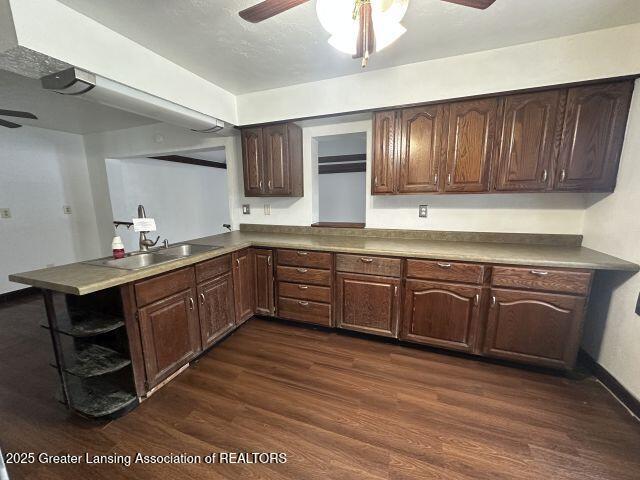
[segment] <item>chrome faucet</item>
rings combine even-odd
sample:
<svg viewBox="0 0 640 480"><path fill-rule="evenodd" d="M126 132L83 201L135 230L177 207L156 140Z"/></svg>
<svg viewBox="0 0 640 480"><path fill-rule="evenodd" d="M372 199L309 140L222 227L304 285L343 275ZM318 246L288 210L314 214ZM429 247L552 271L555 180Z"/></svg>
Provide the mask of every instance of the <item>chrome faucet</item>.
<svg viewBox="0 0 640 480"><path fill-rule="evenodd" d="M149 248L154 246L159 242L160 236L157 237L155 241L146 238L146 234L150 232L147 231L140 231L139 246L140 251L147 252ZM138 218L146 218L146 214L145 209L143 205L138 205Z"/></svg>

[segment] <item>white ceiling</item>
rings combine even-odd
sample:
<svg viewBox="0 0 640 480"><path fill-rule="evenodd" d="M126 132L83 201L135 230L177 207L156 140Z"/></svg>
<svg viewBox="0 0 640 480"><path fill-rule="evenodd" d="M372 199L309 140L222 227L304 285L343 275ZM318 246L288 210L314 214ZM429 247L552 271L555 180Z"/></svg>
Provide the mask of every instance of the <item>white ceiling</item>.
<svg viewBox="0 0 640 480"><path fill-rule="evenodd" d="M121 129L157 123L158 121L91 102L80 98L63 95L42 89L39 80L24 77L4 70L0 70L0 109L27 111L36 115L39 120L19 119L4 116L0 118L24 125L79 134L84 134Z"/></svg>
<svg viewBox="0 0 640 480"><path fill-rule="evenodd" d="M58 0L170 60L234 93L238 94L351 74L361 71L358 61L335 50L327 44L328 35L317 21L314 0L256 25L241 20L237 12L258 2L253 0ZM409 30L400 40L372 58L369 65L370 70L501 47L632 23L640 22L640 0L497 0L493 6L483 11L435 0L412 0L403 23Z"/></svg>

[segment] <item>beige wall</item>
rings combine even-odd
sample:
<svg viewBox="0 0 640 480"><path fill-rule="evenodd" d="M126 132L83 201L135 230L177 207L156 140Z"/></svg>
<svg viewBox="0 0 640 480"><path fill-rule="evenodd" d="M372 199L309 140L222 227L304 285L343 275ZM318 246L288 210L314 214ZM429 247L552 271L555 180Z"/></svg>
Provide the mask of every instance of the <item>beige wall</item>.
<svg viewBox="0 0 640 480"><path fill-rule="evenodd" d="M602 274L594 284L591 304L583 344L584 348L624 386L640 400L640 316L635 314L636 302L640 293L640 274ZM614 193L603 198L593 195L597 202L585 211L584 245L633 262L640 263L640 81L636 81L636 88L632 104L616 189Z"/></svg>

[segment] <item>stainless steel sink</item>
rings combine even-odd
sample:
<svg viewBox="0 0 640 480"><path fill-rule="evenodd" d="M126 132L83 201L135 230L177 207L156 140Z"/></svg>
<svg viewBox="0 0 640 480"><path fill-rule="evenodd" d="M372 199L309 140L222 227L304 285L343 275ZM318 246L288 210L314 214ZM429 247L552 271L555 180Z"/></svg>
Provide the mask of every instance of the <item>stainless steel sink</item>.
<svg viewBox="0 0 640 480"><path fill-rule="evenodd" d="M218 249L223 247L191 244L186 243L159 249L144 253L134 252L121 259L114 259L110 257L81 262L85 264L128 270L137 270L169 262L196 254Z"/></svg>
<svg viewBox="0 0 640 480"><path fill-rule="evenodd" d="M172 246L154 251L154 253L161 255L184 257L209 251L217 249L222 247L215 246L211 246L194 244L189 244L185 243Z"/></svg>

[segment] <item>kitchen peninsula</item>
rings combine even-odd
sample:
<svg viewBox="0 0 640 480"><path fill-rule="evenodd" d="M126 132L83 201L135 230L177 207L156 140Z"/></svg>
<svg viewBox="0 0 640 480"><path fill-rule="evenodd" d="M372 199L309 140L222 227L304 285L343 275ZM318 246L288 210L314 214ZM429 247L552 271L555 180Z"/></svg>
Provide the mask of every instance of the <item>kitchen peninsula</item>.
<svg viewBox="0 0 640 480"><path fill-rule="evenodd" d="M44 291L52 340L63 390L62 400L73 410L91 417L118 416L129 410L255 314L326 327L349 330L482 356L563 370L574 367L594 274L602 270L637 272L640 266L581 246L580 235L510 234L242 225L240 230L184 243L217 247L146 268L127 270L79 263L11 275L10 280L40 288ZM72 338L73 348L64 347L64 337Z"/></svg>

